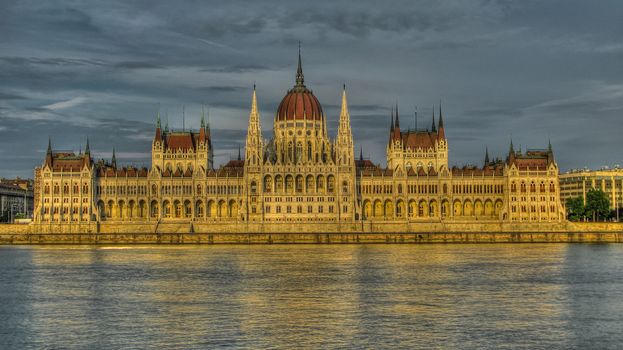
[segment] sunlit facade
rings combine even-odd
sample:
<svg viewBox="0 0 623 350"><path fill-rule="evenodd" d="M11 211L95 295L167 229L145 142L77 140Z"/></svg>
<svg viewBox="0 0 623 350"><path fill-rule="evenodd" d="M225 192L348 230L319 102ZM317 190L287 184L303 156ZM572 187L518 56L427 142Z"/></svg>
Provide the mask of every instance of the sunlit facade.
<svg viewBox="0 0 623 350"><path fill-rule="evenodd" d="M275 113L272 138L263 138L255 87L252 97L244 156L218 167L213 166L212 134L202 115L199 131L173 131L161 126L159 115L152 144L151 168L118 167L114 154L110 162L93 162L88 142L84 153L53 151L49 143L44 163L35 170L35 222L41 222L241 222L259 223L362 222L386 221L399 222L557 222L563 220L558 181L558 169L551 146L544 150L515 151L511 144L506 160L489 160L487 156L482 167L469 166L460 168L448 166L448 145L441 107L437 122L434 114L431 129L401 131L398 107L393 110L387 147L387 167L382 167L355 155L346 90L342 92L340 117L336 138L330 139L322 106L311 90L305 87L300 55L295 84L286 94Z"/></svg>

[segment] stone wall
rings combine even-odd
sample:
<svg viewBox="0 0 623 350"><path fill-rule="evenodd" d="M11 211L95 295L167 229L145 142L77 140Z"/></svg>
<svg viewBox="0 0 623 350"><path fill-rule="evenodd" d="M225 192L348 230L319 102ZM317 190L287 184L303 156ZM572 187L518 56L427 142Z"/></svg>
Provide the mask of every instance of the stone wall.
<svg viewBox="0 0 623 350"><path fill-rule="evenodd" d="M80 244L149 243L239 243L243 244L256 243L383 243L494 242L623 242L623 223L531 223L523 224L492 222L418 222L406 223L387 221L352 224L320 223L274 223L270 224L236 223L199 223L177 222L155 223L127 223L117 222L70 224L36 224L24 225L10 224L0 225L0 244L76 243Z"/></svg>

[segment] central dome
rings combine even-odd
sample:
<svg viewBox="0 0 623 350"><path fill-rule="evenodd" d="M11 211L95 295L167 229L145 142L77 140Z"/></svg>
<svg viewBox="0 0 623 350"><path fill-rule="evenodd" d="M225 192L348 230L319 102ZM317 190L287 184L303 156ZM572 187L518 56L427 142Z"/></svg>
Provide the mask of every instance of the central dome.
<svg viewBox="0 0 623 350"><path fill-rule="evenodd" d="M298 67L296 77L296 84L286 95L281 102L276 113L276 121L297 120L314 120L319 121L323 119L323 115L322 108L317 98L314 96L312 91L306 88L304 84L304 78L302 70L301 57L299 48Z"/></svg>

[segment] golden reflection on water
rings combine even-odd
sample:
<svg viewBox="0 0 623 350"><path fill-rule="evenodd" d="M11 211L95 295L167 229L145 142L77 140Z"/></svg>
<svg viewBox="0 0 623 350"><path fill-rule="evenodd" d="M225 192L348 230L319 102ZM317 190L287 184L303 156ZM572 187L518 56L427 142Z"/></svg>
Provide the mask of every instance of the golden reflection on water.
<svg viewBox="0 0 623 350"><path fill-rule="evenodd" d="M0 315L13 315L13 324L2 320L0 346L19 344L18 348L39 348L42 344L54 348L174 347L189 348L421 348L502 348L512 343L520 348L573 348L622 324L621 246L498 244L494 245L323 245L47 247L0 248L2 274ZM581 320L591 313L588 302L610 317L599 328L583 327ZM598 282L606 288L597 298L585 285ZM605 343L622 340L619 332L601 338Z"/></svg>

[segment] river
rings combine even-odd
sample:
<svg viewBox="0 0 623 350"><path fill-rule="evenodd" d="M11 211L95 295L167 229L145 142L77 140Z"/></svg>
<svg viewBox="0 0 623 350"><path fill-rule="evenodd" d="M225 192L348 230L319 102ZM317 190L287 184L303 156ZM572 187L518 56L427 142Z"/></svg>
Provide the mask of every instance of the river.
<svg viewBox="0 0 623 350"><path fill-rule="evenodd" d="M569 244L437 244L433 245L292 245L140 246L0 246L0 348L16 349L65 348L89 349L166 348L202 349L223 348L258 349L551 349L619 349L623 347L623 245Z"/></svg>

